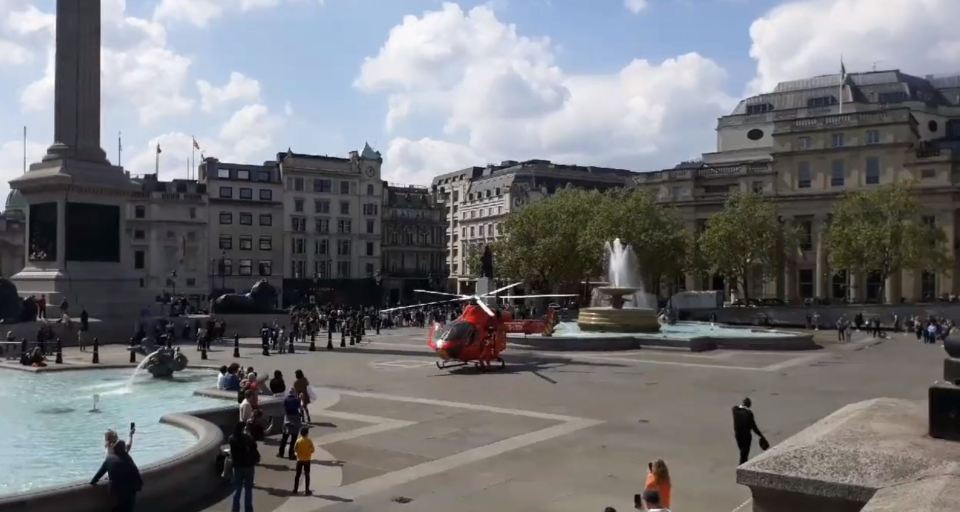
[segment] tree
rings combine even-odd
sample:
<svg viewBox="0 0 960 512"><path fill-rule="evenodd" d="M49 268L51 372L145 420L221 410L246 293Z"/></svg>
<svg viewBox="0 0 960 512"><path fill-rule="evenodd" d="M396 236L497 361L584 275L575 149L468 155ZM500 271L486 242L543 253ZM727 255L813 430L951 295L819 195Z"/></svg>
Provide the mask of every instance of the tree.
<svg viewBox="0 0 960 512"><path fill-rule="evenodd" d="M481 258L484 246L477 244L464 244L465 260L466 274L472 277L477 277L480 275L481 267Z"/></svg>
<svg viewBox="0 0 960 512"><path fill-rule="evenodd" d="M710 218L698 241L702 261L706 263L707 269L721 275L740 288L744 299L750 299L748 278L752 270L758 269L765 275L770 275L782 263L784 248L793 245L794 234L781 223L774 205L756 193L732 195L720 213Z"/></svg>
<svg viewBox="0 0 960 512"><path fill-rule="evenodd" d="M596 269L596 262L592 260L593 254L584 254L579 250L581 233L596 213L597 206L603 198L599 192L568 188L560 191L552 197L532 204L517 212L511 213L501 226L502 237L495 245L494 252L497 272L512 279L525 282L534 289L542 291L554 291L561 285L578 283Z"/></svg>
<svg viewBox="0 0 960 512"><path fill-rule="evenodd" d="M825 239L830 268L838 270L843 269L864 274L875 273L882 278L880 297L884 297L885 280L901 269L921 270L937 272L949 269L949 259L946 249L946 236L943 230L919 221L920 208L908 182L900 182L873 190L848 195L835 206Z"/></svg>

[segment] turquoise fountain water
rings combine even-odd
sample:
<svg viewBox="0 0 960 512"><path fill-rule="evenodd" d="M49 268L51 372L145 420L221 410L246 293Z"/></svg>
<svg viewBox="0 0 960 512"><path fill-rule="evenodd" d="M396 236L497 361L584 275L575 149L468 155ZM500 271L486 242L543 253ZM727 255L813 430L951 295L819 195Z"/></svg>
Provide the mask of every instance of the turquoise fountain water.
<svg viewBox="0 0 960 512"><path fill-rule="evenodd" d="M163 414L230 405L227 401L193 395L194 389L215 387L216 372L186 369L171 379L143 379L132 384L129 369L35 373L0 371L0 472L0 495L30 491L52 486L88 481L104 459L103 432L113 428L126 441L130 423L137 423L132 456L140 468L170 457L194 444L195 438L185 430L158 423ZM95 394L100 398L93 413Z"/></svg>

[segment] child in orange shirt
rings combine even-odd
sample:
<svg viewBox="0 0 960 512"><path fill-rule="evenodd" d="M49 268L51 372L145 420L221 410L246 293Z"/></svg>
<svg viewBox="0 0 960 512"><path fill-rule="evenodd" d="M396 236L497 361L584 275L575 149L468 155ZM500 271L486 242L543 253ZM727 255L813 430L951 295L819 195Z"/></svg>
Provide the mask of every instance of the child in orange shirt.
<svg viewBox="0 0 960 512"><path fill-rule="evenodd" d="M646 480L644 490L655 490L659 493L661 506L669 509L671 502L671 482L669 472L665 462L661 459L657 459L648 465L649 471Z"/></svg>

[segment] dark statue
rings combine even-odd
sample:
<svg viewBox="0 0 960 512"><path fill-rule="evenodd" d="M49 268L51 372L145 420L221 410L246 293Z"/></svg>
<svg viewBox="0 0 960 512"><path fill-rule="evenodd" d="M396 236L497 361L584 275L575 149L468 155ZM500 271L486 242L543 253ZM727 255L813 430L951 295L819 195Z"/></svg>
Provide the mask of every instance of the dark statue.
<svg viewBox="0 0 960 512"><path fill-rule="evenodd" d="M174 372L183 370L188 364L188 360L185 355L181 353L179 348L162 347L149 355L145 363L145 367L151 374L154 378L166 378L172 376Z"/></svg>
<svg viewBox="0 0 960 512"><path fill-rule="evenodd" d="M480 262L481 266L480 277L493 278L493 255L491 250L489 246L485 246L484 251L481 257Z"/></svg>
<svg viewBox="0 0 960 512"><path fill-rule="evenodd" d="M6 323L11 323L20 321L23 304L20 298L16 287L14 283L7 279L0 279L0 317Z"/></svg>
<svg viewBox="0 0 960 512"><path fill-rule="evenodd" d="M265 314L274 312L278 295L276 289L265 280L260 280L251 287L250 292L243 294L224 294L213 301L211 311L215 314Z"/></svg>

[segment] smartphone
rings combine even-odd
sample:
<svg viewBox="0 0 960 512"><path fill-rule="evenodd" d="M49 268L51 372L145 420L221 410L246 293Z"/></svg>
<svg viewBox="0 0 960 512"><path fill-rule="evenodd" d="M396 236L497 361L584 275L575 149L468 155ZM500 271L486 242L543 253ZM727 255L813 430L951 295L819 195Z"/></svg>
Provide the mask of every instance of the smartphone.
<svg viewBox="0 0 960 512"><path fill-rule="evenodd" d="M131 422L130 425L130 430L131 432L135 431L135 422Z"/></svg>
<svg viewBox="0 0 960 512"><path fill-rule="evenodd" d="M643 509L643 504L642 495L640 494L635 494L634 497L634 507L637 509Z"/></svg>
<svg viewBox="0 0 960 512"><path fill-rule="evenodd" d="M651 473L652 471L652 462L648 462L648 468Z"/></svg>

